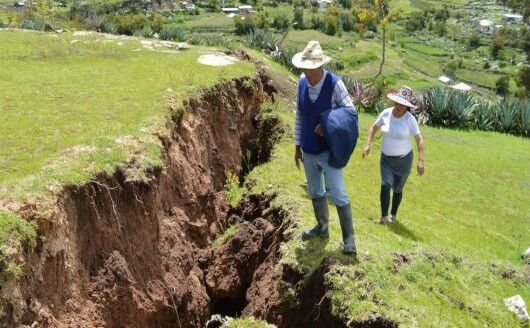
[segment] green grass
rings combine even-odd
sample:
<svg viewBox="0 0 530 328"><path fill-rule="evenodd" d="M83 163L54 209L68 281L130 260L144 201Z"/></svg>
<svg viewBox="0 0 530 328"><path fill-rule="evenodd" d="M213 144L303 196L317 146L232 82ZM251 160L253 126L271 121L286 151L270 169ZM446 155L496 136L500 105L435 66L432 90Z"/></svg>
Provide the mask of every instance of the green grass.
<svg viewBox="0 0 530 328"><path fill-rule="evenodd" d="M288 34L285 40L285 45L291 47L303 50L309 41L314 40L318 40L323 48L324 50L328 49L336 49L339 47L348 47L350 43L348 38L344 37L332 36L327 35L319 31L313 30L291 30Z"/></svg>
<svg viewBox="0 0 530 328"><path fill-rule="evenodd" d="M13 213L0 211L0 281L7 278L16 278L21 274L24 263L20 261L20 251L23 245L26 244L34 246L36 242L36 227L32 224L24 220L23 221L19 215Z"/></svg>
<svg viewBox="0 0 530 328"><path fill-rule="evenodd" d="M219 236L212 242L212 247L215 248L221 245L222 244L237 233L238 229L238 227L237 223L230 226Z"/></svg>
<svg viewBox="0 0 530 328"><path fill-rule="evenodd" d="M414 51L424 54L432 56L443 56L448 55L446 51L442 49L427 45L418 43L405 43L405 47Z"/></svg>
<svg viewBox="0 0 530 328"><path fill-rule="evenodd" d="M0 197L25 198L32 196L41 196L48 191L56 191L60 185L87 181L94 173L104 171L112 173L116 166L125 164L133 155L142 167L161 164L159 139L152 134L156 131L163 132L165 122L170 113L165 104L171 97L179 104L183 98L224 79L254 74L253 64L241 62L229 67L214 67L202 65L196 62L196 58L208 50L204 48L194 48L178 54L157 52L143 49L139 40L124 41L121 46L114 42L107 42L96 37L74 37L65 34L57 38L43 33L0 31L0 78L3 82L0 94L2 100L0 119L3 125L3 139L0 149ZM130 167L131 178L143 171L137 167Z"/></svg>
<svg viewBox="0 0 530 328"><path fill-rule="evenodd" d="M184 25L187 29L196 30L209 30L213 31L226 30L234 30L234 19L228 18L226 14L222 13L207 13L196 16L186 16L189 17L184 23Z"/></svg>
<svg viewBox="0 0 530 328"><path fill-rule="evenodd" d="M488 89L495 90L495 86L496 82L502 75L500 74L496 74L488 73L482 70L458 69L456 72L457 77L461 80L467 82L483 87Z"/></svg>
<svg viewBox="0 0 530 328"><path fill-rule="evenodd" d="M427 173L423 178L412 173L407 184L397 223L385 227L373 222L379 217L379 153L380 136L375 140L371 156L361 160L360 153L369 126L375 119L374 115L360 114L361 137L350 163L344 172L348 192L352 201L360 263L354 264L340 253L341 235L337 216L333 208L331 212L331 236L328 243L322 240L303 242L298 237L302 229L314 225L313 213L304 187L305 175L294 167L292 136L287 136L276 148L271 162L257 168L248 177L257 181L256 191L269 190L271 184L280 191L279 203L288 204L296 209L294 216L298 222L293 238L282 247L282 262L309 271L315 269L324 257L333 257L340 261L327 276L333 287L330 293L335 312L346 319L355 321L366 319L375 313L380 313L399 323L403 327L466 327L475 326L502 327L515 327L519 324L515 316L504 307L503 299L519 293L526 300L530 299L527 270L518 257L530 244L530 227L528 223L530 208L530 176L527 164L530 160L529 143L527 139L496 133L443 129L421 126L426 142ZM288 105L278 110L278 114L288 123L293 123L292 108ZM399 256L393 253L403 254L409 261L400 265L394 259Z"/></svg>

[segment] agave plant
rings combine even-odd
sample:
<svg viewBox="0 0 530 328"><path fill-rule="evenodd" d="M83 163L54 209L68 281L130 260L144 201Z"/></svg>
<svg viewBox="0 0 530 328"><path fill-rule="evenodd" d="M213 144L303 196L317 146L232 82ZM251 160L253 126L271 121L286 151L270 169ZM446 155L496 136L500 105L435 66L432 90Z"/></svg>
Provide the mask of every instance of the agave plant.
<svg viewBox="0 0 530 328"><path fill-rule="evenodd" d="M469 93L458 91L452 93L451 99L450 114L450 119L452 124L461 127L469 127L470 123L472 122L474 113L477 106L477 103L473 95Z"/></svg>
<svg viewBox="0 0 530 328"><path fill-rule="evenodd" d="M267 31L263 29L253 29L247 34L247 38L246 42L249 46L260 49L270 52L276 50L276 45L278 40L272 33Z"/></svg>
<svg viewBox="0 0 530 328"><path fill-rule="evenodd" d="M451 123L449 121L450 115L450 110L452 95L449 89L437 87L430 90L427 94L425 98L425 104L428 111L431 122L435 124L442 124L446 125Z"/></svg>
<svg viewBox="0 0 530 328"><path fill-rule="evenodd" d="M379 94L377 88L373 86L364 85L358 81L352 80L348 80L346 84L351 97L352 101L356 107L362 107L365 111L370 112L376 111L376 104L379 98Z"/></svg>
<svg viewBox="0 0 530 328"><path fill-rule="evenodd" d="M485 130L494 130L497 125L497 116L498 108L497 104L493 103L489 101L482 101L477 105L475 117L475 126L480 129Z"/></svg>
<svg viewBox="0 0 530 328"><path fill-rule="evenodd" d="M520 110L519 117L520 117L519 124L519 129L521 134L526 136L530 136L530 101L526 100L525 101L521 101L521 105L519 109Z"/></svg>
<svg viewBox="0 0 530 328"><path fill-rule="evenodd" d="M512 99L507 99L498 103L499 108L498 113L498 125L497 127L499 131L510 133L516 132L517 128L517 123L518 103Z"/></svg>

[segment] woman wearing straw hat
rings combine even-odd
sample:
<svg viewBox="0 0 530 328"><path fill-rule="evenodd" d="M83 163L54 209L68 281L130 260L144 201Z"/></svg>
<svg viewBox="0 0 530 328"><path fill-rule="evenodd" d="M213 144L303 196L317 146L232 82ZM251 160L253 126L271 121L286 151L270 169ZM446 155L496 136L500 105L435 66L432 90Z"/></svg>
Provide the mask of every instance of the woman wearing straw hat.
<svg viewBox="0 0 530 328"><path fill-rule="evenodd" d="M317 223L313 229L303 231L302 239L311 239L317 237L328 237L329 212L326 196L326 185L329 189L329 193L332 201L336 206L342 231L343 243L343 252L347 254L356 254L350 201L344 185L342 168L333 167L328 162L330 155L329 149L323 139L324 131L319 123L321 114L329 109L348 108L355 110L344 83L335 75L323 69L322 66L330 62L331 58L325 55L318 41L310 41L304 50L293 56L292 61L293 65L305 71L298 83L297 107L295 121L295 164L300 170L300 163L303 163L307 184L308 192L312 199L312 203Z"/></svg>
<svg viewBox="0 0 530 328"><path fill-rule="evenodd" d="M383 111L369 130L366 144L362 153L363 158L369 155L373 137L380 128L383 134L382 147L382 152L380 161L381 181L380 199L381 207L381 216L379 223L384 224L394 222L403 196L403 188L410 173L413 161L413 154L412 145L410 140L413 135L415 137L419 153L419 160L417 166L418 175L423 175L425 171L424 162L424 142L417 122L415 118L409 111L410 108L415 109L416 100L411 89L403 85L397 93L390 93L386 96L394 102L394 107L388 108ZM389 216L390 196L391 188L393 190L392 205Z"/></svg>

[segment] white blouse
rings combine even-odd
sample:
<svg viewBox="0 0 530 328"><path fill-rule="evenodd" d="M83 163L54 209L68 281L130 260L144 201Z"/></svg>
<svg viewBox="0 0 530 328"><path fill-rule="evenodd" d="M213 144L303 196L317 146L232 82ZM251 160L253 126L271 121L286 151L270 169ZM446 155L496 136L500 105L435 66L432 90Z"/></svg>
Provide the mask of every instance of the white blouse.
<svg viewBox="0 0 530 328"><path fill-rule="evenodd" d="M411 137L420 134L420 130L416 119L408 110L401 118L397 118L392 115L393 107L385 109L383 112L381 112L375 123L381 130L383 134L382 149L383 154L390 156L403 156L408 154L412 149Z"/></svg>

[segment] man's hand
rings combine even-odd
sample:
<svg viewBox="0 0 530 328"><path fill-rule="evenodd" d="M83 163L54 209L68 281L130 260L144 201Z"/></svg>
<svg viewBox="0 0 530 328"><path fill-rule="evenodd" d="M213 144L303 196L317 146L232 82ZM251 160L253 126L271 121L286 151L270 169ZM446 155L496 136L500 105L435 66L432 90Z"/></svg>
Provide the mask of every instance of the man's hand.
<svg viewBox="0 0 530 328"><path fill-rule="evenodd" d="M417 165L417 169L418 173L420 176L424 175L425 172L424 161L420 160Z"/></svg>
<svg viewBox="0 0 530 328"><path fill-rule="evenodd" d="M300 171L300 162L304 163L303 162L303 157L302 152L300 146L296 146L295 153L295 162L296 166Z"/></svg>
<svg viewBox="0 0 530 328"><path fill-rule="evenodd" d="M316 134L320 137L323 137L324 136L324 132L320 124L318 124L315 129L314 132Z"/></svg>
<svg viewBox="0 0 530 328"><path fill-rule="evenodd" d="M371 146L367 145L363 148L362 153L362 157L364 158L368 156L370 152L370 147Z"/></svg>

